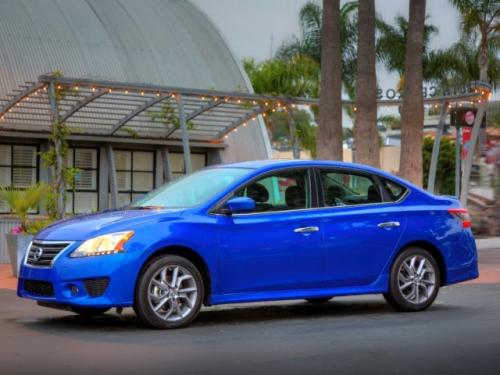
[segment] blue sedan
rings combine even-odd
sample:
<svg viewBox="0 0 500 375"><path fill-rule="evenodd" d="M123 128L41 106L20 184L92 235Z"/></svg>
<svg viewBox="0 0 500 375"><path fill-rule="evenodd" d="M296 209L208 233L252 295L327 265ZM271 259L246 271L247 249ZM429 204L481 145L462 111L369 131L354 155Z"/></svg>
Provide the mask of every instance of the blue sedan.
<svg viewBox="0 0 500 375"><path fill-rule="evenodd" d="M381 293L394 308L403 311L421 311L433 304L440 287L478 277L477 254L468 213L455 198L434 196L399 178L376 169L354 164L322 161L256 161L210 167L158 188L127 207L69 219L49 226L34 238L20 271L17 295L35 300L43 306L69 309L77 313L88 315L101 314L113 307L132 307L143 322L155 328L176 328L186 326L197 316L202 305L279 300L304 299L310 303L324 303L336 296Z"/></svg>

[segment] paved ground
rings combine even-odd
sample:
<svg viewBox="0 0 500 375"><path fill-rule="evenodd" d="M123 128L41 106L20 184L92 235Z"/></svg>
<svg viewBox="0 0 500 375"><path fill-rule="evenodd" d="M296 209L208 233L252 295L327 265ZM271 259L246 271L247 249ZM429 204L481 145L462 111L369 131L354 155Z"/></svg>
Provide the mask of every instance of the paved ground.
<svg viewBox="0 0 500 375"><path fill-rule="evenodd" d="M267 374L360 373L399 374L500 374L500 247L480 250L481 278L474 282L444 288L432 308L423 313L403 314L392 311L379 296L339 298L323 306L311 306L299 301L264 305L260 304L231 306L203 311L194 325L186 329L173 331L156 331L144 328L130 311L125 310L123 315L109 314L99 318L85 319L68 313L37 307L33 302L16 298L13 290L14 280L6 276L7 267L1 268L0 285L7 289L0 289L0 374L32 373L39 375L48 373L99 374L157 373L162 374L233 374L244 373Z"/></svg>

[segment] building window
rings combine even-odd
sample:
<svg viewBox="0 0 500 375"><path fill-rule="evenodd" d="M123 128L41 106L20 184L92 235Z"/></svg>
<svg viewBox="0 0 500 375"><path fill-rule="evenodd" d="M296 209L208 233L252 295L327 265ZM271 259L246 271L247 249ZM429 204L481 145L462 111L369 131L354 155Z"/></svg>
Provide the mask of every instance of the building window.
<svg viewBox="0 0 500 375"><path fill-rule="evenodd" d="M38 147L29 145L18 145L0 144L0 186L4 187L25 188L36 183L38 180ZM9 208L5 202L0 201L0 213L9 213Z"/></svg>
<svg viewBox="0 0 500 375"><path fill-rule="evenodd" d="M154 188L155 152L151 151L119 150L114 150L115 163L116 167L116 173L118 192L118 207L127 205L141 196L150 191Z"/></svg>
<svg viewBox="0 0 500 375"><path fill-rule="evenodd" d="M90 148L69 148L66 162L68 167L78 168L78 171L75 176L74 189L68 189L67 197L66 212L76 214L94 212L98 210L98 149Z"/></svg>
<svg viewBox="0 0 500 375"><path fill-rule="evenodd" d="M175 153L171 152L170 155L170 160L172 167L172 176L174 180L181 177L185 175L185 170L183 153ZM207 153L191 153L191 160L192 168L193 172L206 167L207 163Z"/></svg>

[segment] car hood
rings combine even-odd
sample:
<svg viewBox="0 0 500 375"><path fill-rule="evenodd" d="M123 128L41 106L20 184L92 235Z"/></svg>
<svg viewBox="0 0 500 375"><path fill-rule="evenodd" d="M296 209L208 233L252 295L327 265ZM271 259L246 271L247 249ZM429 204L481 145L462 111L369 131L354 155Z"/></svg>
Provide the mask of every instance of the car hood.
<svg viewBox="0 0 500 375"><path fill-rule="evenodd" d="M76 241L85 240L103 234L119 231L129 230L146 221L154 221L174 219L180 216L183 210L179 209L167 209L163 210L145 209L121 209L117 210L111 210L93 214L76 216L69 219L59 221L47 227L37 234L35 238L41 240Z"/></svg>

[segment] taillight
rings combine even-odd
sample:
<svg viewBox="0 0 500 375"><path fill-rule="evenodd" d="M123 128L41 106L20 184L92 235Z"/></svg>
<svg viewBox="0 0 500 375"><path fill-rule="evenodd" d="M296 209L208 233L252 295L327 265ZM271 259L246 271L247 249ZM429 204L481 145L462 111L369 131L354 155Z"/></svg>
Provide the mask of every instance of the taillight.
<svg viewBox="0 0 500 375"><path fill-rule="evenodd" d="M452 209L448 209L448 212L453 216L457 218L462 224L462 228L470 228L472 224L470 218L470 216L467 209L463 208L454 208Z"/></svg>

